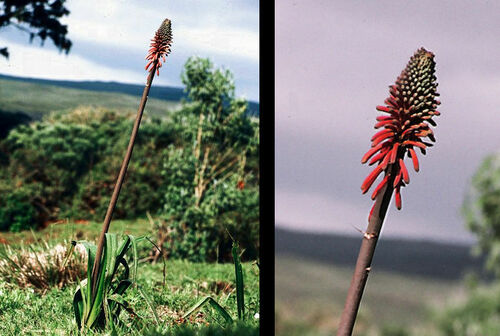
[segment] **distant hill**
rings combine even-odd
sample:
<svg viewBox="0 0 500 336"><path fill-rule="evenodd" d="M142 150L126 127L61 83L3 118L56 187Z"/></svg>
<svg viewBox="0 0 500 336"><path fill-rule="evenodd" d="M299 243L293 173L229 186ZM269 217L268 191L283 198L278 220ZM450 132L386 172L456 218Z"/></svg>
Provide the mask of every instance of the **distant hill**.
<svg viewBox="0 0 500 336"><path fill-rule="evenodd" d="M24 82L45 85L49 85L75 89L102 92L109 92L118 93L141 97L144 87L143 85L119 83L117 82L88 81L53 80L10 76L0 74L0 79ZM180 102L182 98L187 98L187 96L183 89L178 87L171 87L152 85L149 95L149 98L154 98L174 102ZM259 104L255 102L249 102L248 111L250 115L259 116Z"/></svg>
<svg viewBox="0 0 500 336"><path fill-rule="evenodd" d="M372 268L409 275L416 275L446 279L458 279L469 271L477 272L483 278L490 278L482 270L484 263L484 257L475 258L471 254L469 245L451 244L427 241L409 240L402 240L381 237L378 241ZM355 237L332 234L307 233L283 229L277 227L275 231L275 255L289 255L296 256L333 265L354 266L357 256L362 237Z"/></svg>

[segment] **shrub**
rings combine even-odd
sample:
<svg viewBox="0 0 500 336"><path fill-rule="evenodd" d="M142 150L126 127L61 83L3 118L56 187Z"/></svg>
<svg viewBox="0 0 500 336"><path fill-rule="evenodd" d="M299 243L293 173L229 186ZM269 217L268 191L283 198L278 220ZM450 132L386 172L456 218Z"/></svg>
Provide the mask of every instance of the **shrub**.
<svg viewBox="0 0 500 336"><path fill-rule="evenodd" d="M190 58L186 63L182 78L190 100L183 102L182 108L172 115L175 133L180 135L183 146L171 144L165 154L163 173L165 179L165 202L163 216L167 224L169 241L168 250L173 257L186 258L193 261L219 260L231 260L231 234L246 251L245 258L255 258L257 254L258 228L258 121L246 115L247 101L235 98L232 74L228 70L216 69L208 59L198 58ZM166 234L160 231L159 235L163 240Z"/></svg>
<svg viewBox="0 0 500 336"><path fill-rule="evenodd" d="M108 110L87 108L78 108L68 113L51 115L41 122L36 122L28 126L24 125L12 130L7 138L0 143L0 147L4 157L0 171L0 191L3 196L0 200L0 230L22 230L39 225L47 221L67 217L78 219L88 219L101 220L104 215L124 152L127 146L127 139L123 135L129 132L133 122L129 117ZM163 206L164 185L161 173L162 159L161 151L175 140L171 124L165 121L153 120L145 120L138 137L138 144L129 168L126 185L123 189L114 218L134 218L144 215L148 211L155 213Z"/></svg>
<svg viewBox="0 0 500 336"><path fill-rule="evenodd" d="M29 191L25 188L21 188L13 190L10 189L6 190L0 186L0 194L6 195L0 199L0 231L9 230L15 232L35 227L37 223L37 210L32 204Z"/></svg>

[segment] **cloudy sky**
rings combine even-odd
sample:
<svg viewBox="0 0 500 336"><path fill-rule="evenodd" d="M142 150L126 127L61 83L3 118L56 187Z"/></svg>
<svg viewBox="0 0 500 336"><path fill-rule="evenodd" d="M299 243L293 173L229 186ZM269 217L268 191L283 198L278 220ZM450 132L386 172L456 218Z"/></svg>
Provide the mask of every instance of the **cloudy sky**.
<svg viewBox="0 0 500 336"><path fill-rule="evenodd" d="M500 150L500 45L499 2L489 1L319 1L295 0L276 2L275 79L276 165L275 170L276 222L278 226L303 230L359 234L354 227L364 229L372 202L368 195L361 195L360 186L371 167L359 164L361 157L369 148L377 111L374 106L381 105L388 94L388 86L393 83L414 52L422 46L435 53L436 70L442 102L435 132L437 142L420 161L420 173L410 172L411 184L402 190L403 210L398 212L392 203L383 228L383 236L423 238L461 242L473 240L473 236L465 229L460 210L470 179L485 156Z"/></svg>
<svg viewBox="0 0 500 336"><path fill-rule="evenodd" d="M236 85L236 94L258 102L259 68L259 7L258 0L210 0L198 1L190 0L176 1L154 0L143 1L135 0L69 0L67 6L71 13L62 20L68 27L73 46L69 55L59 53L48 39L43 48L39 47L39 41L35 40L33 44L28 43L28 35L12 27L6 28L0 31L0 46L9 46L10 60L0 59L0 73L18 76L57 79L118 81L129 83L145 83L144 60L151 39L164 18L170 18L172 22L173 38L172 51L155 84L181 86L180 75L183 65L189 56L196 55L209 58L218 66L224 66L233 72Z"/></svg>

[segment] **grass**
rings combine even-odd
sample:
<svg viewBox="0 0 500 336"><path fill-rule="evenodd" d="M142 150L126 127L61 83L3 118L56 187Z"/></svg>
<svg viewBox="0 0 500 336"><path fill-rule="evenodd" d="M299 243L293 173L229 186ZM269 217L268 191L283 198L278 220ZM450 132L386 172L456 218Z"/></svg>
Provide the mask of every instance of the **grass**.
<svg viewBox="0 0 500 336"><path fill-rule="evenodd" d="M352 274L352 268L327 265L289 256L276 256L275 263L276 335L330 335L334 333L341 313ZM433 320L433 310L441 310L450 301L459 301L465 297L466 289L462 281L428 279L416 276L406 276L384 271L378 271L375 266L371 272L353 335L382 335L381 330L397 330L402 328L411 332L412 335L435 335Z"/></svg>
<svg viewBox="0 0 500 336"><path fill-rule="evenodd" d="M2 104L1 110L12 112L22 112L34 119L39 119L44 115L50 112L72 109L80 105L100 107L121 111L125 113L135 113L141 97L127 94L108 92L103 92L66 88L50 85L30 83L19 81L0 79L0 100ZM145 115L162 117L179 106L179 102L170 102L149 97L147 106L145 109Z"/></svg>
<svg viewBox="0 0 500 336"><path fill-rule="evenodd" d="M40 240L51 242L56 242L76 240L87 240L92 241L97 240L102 226L102 222L88 221L76 221L62 220L52 224L48 228L36 232L36 238ZM120 234L130 234L136 236L145 235L149 235L154 238L153 229L150 223L147 219L139 219L134 221L126 220L113 220L112 232ZM16 233L10 232L0 232L0 243L6 243L11 246L19 246L33 243L35 238L29 230Z"/></svg>
<svg viewBox="0 0 500 336"><path fill-rule="evenodd" d="M118 328L118 334L134 334L132 324L141 322L147 328L136 334L155 335L258 335L259 320L253 317L259 310L259 274L257 266L250 263L243 263L243 270L245 281L245 303L247 314L245 321L230 325L209 305L205 305L187 319L181 317L204 296L212 296L236 321L238 316L234 264L223 264L195 263L179 260L168 260L166 264L166 281L163 287L163 264L139 263L137 282L151 299L160 321L160 326L156 326L153 313L136 288L131 288L125 295L125 300L129 302L134 310L142 319L138 320L125 312L120 313L126 325ZM42 294L30 288L21 289L10 285L0 279L0 335L64 335L75 334L76 328L72 304L73 296L78 284L74 283L60 289L53 288ZM37 232L37 237L55 241L71 240L78 234L81 238L95 240L100 228L100 223L91 222L87 224L67 223L53 225L41 232ZM148 234L150 227L147 220L136 221L113 221L112 231L137 235ZM1 237L13 248L22 246L29 243L31 232L2 233ZM150 247L145 241L142 245Z"/></svg>

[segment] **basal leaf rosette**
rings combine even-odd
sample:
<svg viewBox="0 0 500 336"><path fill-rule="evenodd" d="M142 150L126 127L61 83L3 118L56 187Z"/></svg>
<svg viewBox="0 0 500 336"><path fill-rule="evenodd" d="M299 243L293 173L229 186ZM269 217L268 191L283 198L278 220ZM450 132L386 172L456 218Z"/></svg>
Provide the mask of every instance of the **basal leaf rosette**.
<svg viewBox="0 0 500 336"><path fill-rule="evenodd" d="M421 48L411 57L406 67L397 79L394 85L389 86L390 95L385 101L385 106L376 106L377 110L384 113L376 118L375 129L380 129L371 139L371 148L363 157L361 162L377 166L364 181L361 187L363 193L367 192L380 174L384 171L384 176L373 192L370 198L375 199L383 188L389 183L388 188L394 188L396 208L401 209L401 188L409 184L410 178L405 162L405 156L411 159L415 171L419 172L419 163L416 151L418 149L425 156L427 148L433 146L432 142L435 142L434 134L430 126L437 126L432 118L441 114L436 110L440 102L435 98L439 96L436 90L438 85L435 75L435 65L433 53Z"/></svg>

